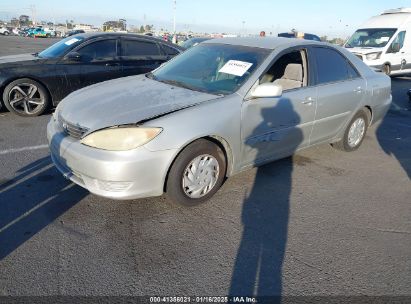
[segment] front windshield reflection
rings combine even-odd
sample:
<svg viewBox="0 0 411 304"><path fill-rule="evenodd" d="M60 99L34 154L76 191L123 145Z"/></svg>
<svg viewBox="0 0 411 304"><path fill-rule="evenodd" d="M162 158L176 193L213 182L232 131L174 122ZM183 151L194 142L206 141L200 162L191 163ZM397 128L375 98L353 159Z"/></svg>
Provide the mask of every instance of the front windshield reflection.
<svg viewBox="0 0 411 304"><path fill-rule="evenodd" d="M163 66L151 74L151 78L156 80L174 85L183 87L198 91L214 94L230 94L236 91L249 77L264 60L271 50L266 49L251 47L233 45L204 43L196 46L188 50Z"/></svg>

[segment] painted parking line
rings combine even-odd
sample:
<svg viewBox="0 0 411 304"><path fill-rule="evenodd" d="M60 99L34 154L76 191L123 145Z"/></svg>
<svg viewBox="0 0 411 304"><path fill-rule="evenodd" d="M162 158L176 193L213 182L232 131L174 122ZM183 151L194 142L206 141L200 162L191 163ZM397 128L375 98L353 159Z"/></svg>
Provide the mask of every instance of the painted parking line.
<svg viewBox="0 0 411 304"><path fill-rule="evenodd" d="M34 150L47 149L48 149L49 146L47 145L38 145L36 146L31 146L19 148L10 149L2 150L0 151L0 155L3 155L13 153L28 151Z"/></svg>

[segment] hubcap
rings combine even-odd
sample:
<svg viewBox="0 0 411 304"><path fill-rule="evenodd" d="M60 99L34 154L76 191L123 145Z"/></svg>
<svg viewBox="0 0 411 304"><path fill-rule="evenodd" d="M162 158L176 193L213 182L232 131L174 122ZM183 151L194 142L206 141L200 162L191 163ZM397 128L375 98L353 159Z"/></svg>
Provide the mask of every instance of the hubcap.
<svg viewBox="0 0 411 304"><path fill-rule="evenodd" d="M43 106L45 102L44 97L36 86L32 84L27 83L23 83L15 86L10 90L9 95L9 103L12 108L17 112L28 114L34 114Z"/></svg>
<svg viewBox="0 0 411 304"><path fill-rule="evenodd" d="M349 146L353 148L357 146L361 141L364 135L365 131L365 121L364 119L360 117L361 118L356 119L351 126L348 133L348 142Z"/></svg>
<svg viewBox="0 0 411 304"><path fill-rule="evenodd" d="M211 155L205 154L197 157L192 160L188 165L184 171L182 181L182 186L185 193L188 197L193 198L200 198L204 196L210 192L214 187L218 179L219 175L219 164L216 158Z"/></svg>

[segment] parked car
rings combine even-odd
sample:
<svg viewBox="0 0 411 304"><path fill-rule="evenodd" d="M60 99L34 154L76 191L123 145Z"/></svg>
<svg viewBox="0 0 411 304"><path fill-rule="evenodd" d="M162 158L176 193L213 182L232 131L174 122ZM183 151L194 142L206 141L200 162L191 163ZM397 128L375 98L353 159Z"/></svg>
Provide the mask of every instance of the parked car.
<svg viewBox="0 0 411 304"><path fill-rule="evenodd" d="M3 35L7 36L10 35L10 31L6 28L4 27L0 27L0 34Z"/></svg>
<svg viewBox="0 0 411 304"><path fill-rule="evenodd" d="M68 31L64 36L65 37L67 37L79 34L83 34L86 32L83 30L70 30L72 31Z"/></svg>
<svg viewBox="0 0 411 304"><path fill-rule="evenodd" d="M185 205L194 205L209 199L218 189L225 179L248 168L290 155L301 149L325 142L332 143L334 147L347 151L354 151L361 145L368 127L384 116L391 102L391 81L385 74L374 72L359 59L343 48L309 40L270 38L224 38L207 41L186 51L161 67L145 75L123 78L88 87L71 94L60 103L48 125L47 132L53 162L64 176L95 194L116 199L130 199L160 195L165 191L172 201Z"/></svg>
<svg viewBox="0 0 411 304"><path fill-rule="evenodd" d="M35 29L31 29L27 32L27 36L31 37L42 38L46 38L55 37L56 35L55 31L43 28L33 28Z"/></svg>
<svg viewBox="0 0 411 304"><path fill-rule="evenodd" d="M385 11L380 15L372 17L363 24L360 27L348 40L344 46L368 65L383 71L388 75L398 76L411 73L411 8L400 8Z"/></svg>
<svg viewBox="0 0 411 304"><path fill-rule="evenodd" d="M188 49L204 41L211 39L212 38L202 37L194 37L196 38L191 38L183 42L181 45L183 48Z"/></svg>
<svg viewBox="0 0 411 304"><path fill-rule="evenodd" d="M295 32L291 32L287 33L280 33L279 32L278 37L289 38L301 38L307 40L321 41L321 38L316 35L307 33Z"/></svg>
<svg viewBox="0 0 411 304"><path fill-rule="evenodd" d="M179 47L152 37L128 34L106 33L91 33L72 36L62 40L51 46L40 53L8 56L0 57L0 89L2 93L4 104L10 112L23 116L36 116L41 114L50 106L55 105L68 94L83 87L99 82L115 78L145 73L156 68L169 59L180 53L183 49Z"/></svg>

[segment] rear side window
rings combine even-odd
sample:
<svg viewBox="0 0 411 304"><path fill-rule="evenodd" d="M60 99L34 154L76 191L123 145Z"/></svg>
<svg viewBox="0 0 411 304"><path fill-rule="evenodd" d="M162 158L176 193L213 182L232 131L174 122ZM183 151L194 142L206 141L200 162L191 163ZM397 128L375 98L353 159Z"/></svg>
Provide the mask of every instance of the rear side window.
<svg viewBox="0 0 411 304"><path fill-rule="evenodd" d="M147 41L133 40L123 40L122 43L122 52L123 56L131 57L140 56L156 56L160 55L160 51L158 45L155 43Z"/></svg>
<svg viewBox="0 0 411 304"><path fill-rule="evenodd" d="M179 54L179 51L178 50L167 45L165 45L163 44L162 46L164 50L167 55L174 56Z"/></svg>
<svg viewBox="0 0 411 304"><path fill-rule="evenodd" d="M359 77L358 73L351 65L346 58L336 51L328 48L321 48L315 47L314 49L313 47L314 55L317 65L317 84L322 84L335 82L348 80Z"/></svg>
<svg viewBox="0 0 411 304"><path fill-rule="evenodd" d="M90 60L88 61L97 60L102 60L113 59L117 54L116 48L117 42L114 38L110 40L103 40L94 42L89 44L78 50L78 52L84 60Z"/></svg>

